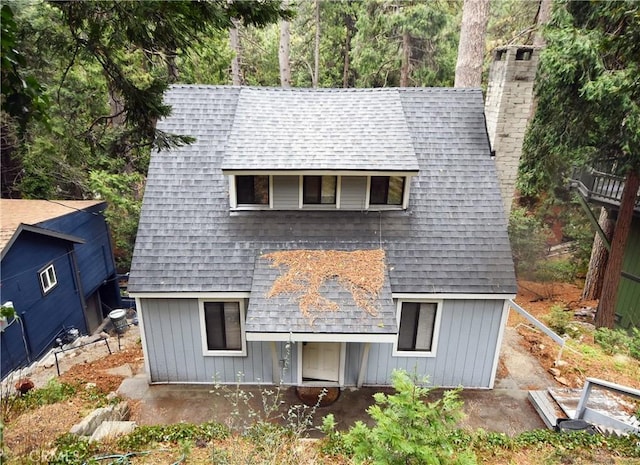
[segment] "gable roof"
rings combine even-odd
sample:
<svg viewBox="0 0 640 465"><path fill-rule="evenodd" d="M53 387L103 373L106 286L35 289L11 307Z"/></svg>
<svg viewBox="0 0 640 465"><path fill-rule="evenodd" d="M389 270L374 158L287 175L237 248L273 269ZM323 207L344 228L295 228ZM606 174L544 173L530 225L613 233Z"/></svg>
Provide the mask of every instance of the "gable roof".
<svg viewBox="0 0 640 465"><path fill-rule="evenodd" d="M0 199L0 251L4 252L4 249L9 247L11 241L21 224L28 225L37 225L37 224L97 205L103 202L91 200L82 201L54 200L55 201L43 200L13 199Z"/></svg>
<svg viewBox="0 0 640 465"><path fill-rule="evenodd" d="M222 164L223 171L246 170L298 170L302 167L306 170L347 170L418 171L418 164L398 92L359 91L352 89L337 92L332 89L298 89L294 92L278 88L243 88L238 98L235 114L229 135Z"/></svg>
<svg viewBox="0 0 640 465"><path fill-rule="evenodd" d="M393 293L513 294L516 290L513 266L503 210L484 120L482 93L477 89L445 89L423 88L382 89L280 90L215 86L173 86L164 100L173 107L173 115L158 124L161 130L194 136L196 143L178 149L152 154L129 282L129 291L136 293L192 292L251 292L256 258L264 251L302 249L362 250L382 248L386 251L389 286ZM323 118L338 118L341 108L331 96L336 93L382 101L396 100L401 106L396 117L404 118L420 173L411 179L411 196L407 211L362 212L342 211L251 211L229 213L228 179L222 173L223 163L240 156L229 143L236 121L240 98L245 93L276 100L284 96L300 99L302 105L305 98L324 99L328 109L306 122L312 128ZM361 117L374 116L380 106L363 107ZM335 135L327 135L339 140L346 138L334 124Z"/></svg>

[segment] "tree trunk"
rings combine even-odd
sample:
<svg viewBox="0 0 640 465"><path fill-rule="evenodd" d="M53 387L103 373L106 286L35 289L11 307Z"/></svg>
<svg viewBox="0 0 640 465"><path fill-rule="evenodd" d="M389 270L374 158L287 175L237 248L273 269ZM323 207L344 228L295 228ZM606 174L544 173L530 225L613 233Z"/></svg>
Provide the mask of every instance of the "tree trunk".
<svg viewBox="0 0 640 465"><path fill-rule="evenodd" d="M320 0L315 0L315 33L314 56L314 69L312 83L313 88L317 88L319 83L319 72L320 50Z"/></svg>
<svg viewBox="0 0 640 465"><path fill-rule="evenodd" d="M166 55L166 61L168 73L169 82L174 83L178 81L179 77L179 71L176 62L177 53L174 51L171 52Z"/></svg>
<svg viewBox="0 0 640 465"><path fill-rule="evenodd" d="M480 87L481 83L485 46L485 35L489 14L489 0L464 0L462 21L455 74L455 87Z"/></svg>
<svg viewBox="0 0 640 465"><path fill-rule="evenodd" d="M231 66L232 84L236 86L242 85L241 64L241 50L239 34L239 23L236 19L232 19L234 27L231 28L229 32L230 38L230 47L234 55L231 61Z"/></svg>
<svg viewBox="0 0 640 465"><path fill-rule="evenodd" d="M291 86L290 50L290 21L282 20L280 24L280 39L278 55L279 59L280 77L281 86L284 88L290 88Z"/></svg>
<svg viewBox="0 0 640 465"><path fill-rule="evenodd" d="M411 43L411 38L409 32L405 29L402 35L402 59L400 79L400 87L408 87L410 72Z"/></svg>
<svg viewBox="0 0 640 465"><path fill-rule="evenodd" d="M546 43L542 33L543 26L549 21L551 15L552 7L552 0L540 0L536 23L537 26L533 41L533 45L539 47L544 47Z"/></svg>
<svg viewBox="0 0 640 465"><path fill-rule="evenodd" d="M615 321L615 311L618 289L621 276L624 255L627 239L630 231L636 197L640 186L640 174L637 168L632 168L627 173L612 241L610 254L604 279L602 293L595 319L595 327L602 327L613 328Z"/></svg>
<svg viewBox="0 0 640 465"><path fill-rule="evenodd" d="M354 26L354 21L353 17L349 14L345 14L344 18L345 22L346 31L345 40L344 55L343 78L343 88L348 88L349 86L350 63L350 59L351 39L353 34Z"/></svg>
<svg viewBox="0 0 640 465"><path fill-rule="evenodd" d="M585 280L585 284L581 298L583 300L594 300L600 298L602 289L603 281L608 259L608 252L599 234L595 234L589 264L588 272ZM598 222L606 237L610 240L612 236L614 227L614 221L610 218L608 210L602 207Z"/></svg>

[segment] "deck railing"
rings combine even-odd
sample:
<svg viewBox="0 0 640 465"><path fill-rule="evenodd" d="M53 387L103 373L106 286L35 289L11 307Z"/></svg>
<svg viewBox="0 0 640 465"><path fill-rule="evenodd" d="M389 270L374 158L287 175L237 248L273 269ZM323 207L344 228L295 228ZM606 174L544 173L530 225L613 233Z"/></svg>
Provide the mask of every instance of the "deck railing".
<svg viewBox="0 0 640 465"><path fill-rule="evenodd" d="M619 205L624 187L624 178L620 176L608 173L591 168L587 169L583 168L575 168L572 177L572 185L578 188L582 194L587 200L591 200ZM640 210L640 190L636 196L635 209Z"/></svg>

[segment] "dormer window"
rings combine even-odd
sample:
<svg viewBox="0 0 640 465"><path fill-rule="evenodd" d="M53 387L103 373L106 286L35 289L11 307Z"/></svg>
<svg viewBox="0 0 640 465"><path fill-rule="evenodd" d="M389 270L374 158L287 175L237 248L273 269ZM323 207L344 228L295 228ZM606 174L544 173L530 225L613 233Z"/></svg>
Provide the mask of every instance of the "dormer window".
<svg viewBox="0 0 640 465"><path fill-rule="evenodd" d="M395 176L371 176L370 185L370 194L369 205L402 205L404 196L405 177Z"/></svg>
<svg viewBox="0 0 640 465"><path fill-rule="evenodd" d="M303 176L303 204L311 204L334 205L336 204L336 198L337 176Z"/></svg>
<svg viewBox="0 0 640 465"><path fill-rule="evenodd" d="M236 185L237 205L269 205L269 175L240 175L235 177Z"/></svg>

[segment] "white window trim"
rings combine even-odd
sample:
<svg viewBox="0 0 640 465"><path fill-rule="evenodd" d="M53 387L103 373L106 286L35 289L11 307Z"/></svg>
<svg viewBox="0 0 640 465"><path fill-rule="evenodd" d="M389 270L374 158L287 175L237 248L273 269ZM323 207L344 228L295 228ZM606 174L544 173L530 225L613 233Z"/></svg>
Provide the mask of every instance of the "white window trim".
<svg viewBox="0 0 640 465"><path fill-rule="evenodd" d="M42 293L46 295L48 293L56 287L58 283L54 265L52 262L39 272L39 276ZM53 279L52 280L49 273L50 271Z"/></svg>
<svg viewBox="0 0 640 465"><path fill-rule="evenodd" d="M268 210L273 209L273 175L268 175L269 205L259 204L238 204L237 199L236 181L235 180L236 175L229 175L229 195L230 209L235 211L242 210ZM265 174L246 174L250 176L262 176Z"/></svg>
<svg viewBox="0 0 640 465"><path fill-rule="evenodd" d="M203 356L246 356L247 354L245 326L245 303L244 299L207 298L198 300L199 313L201 336L201 340ZM239 306L240 316L241 340L241 350L212 350L208 349L205 315L205 311L204 306L205 302L238 302Z"/></svg>
<svg viewBox="0 0 640 465"><path fill-rule="evenodd" d="M394 342L392 355L398 357L436 357L440 330L443 304L443 300L435 299L398 299L397 303L396 317L398 329L400 326L402 303L404 302L427 303L436 303L436 313L432 338L431 351L406 351L398 350L398 344L399 330Z"/></svg>

